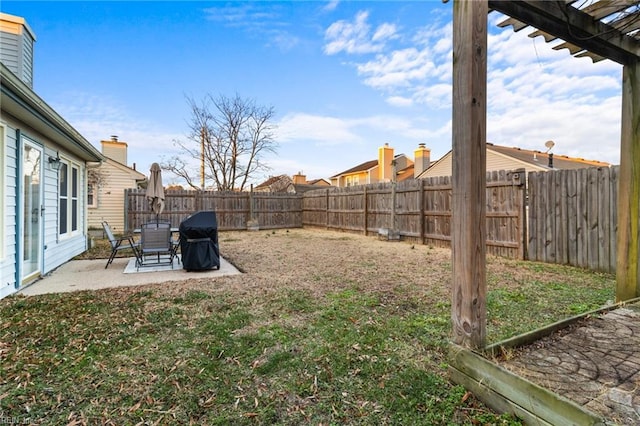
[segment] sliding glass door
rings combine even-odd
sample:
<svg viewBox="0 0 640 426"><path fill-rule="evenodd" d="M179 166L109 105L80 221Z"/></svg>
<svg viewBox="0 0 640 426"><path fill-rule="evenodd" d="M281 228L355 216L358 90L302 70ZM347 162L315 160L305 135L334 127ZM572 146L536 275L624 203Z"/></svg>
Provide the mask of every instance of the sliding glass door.
<svg viewBox="0 0 640 426"><path fill-rule="evenodd" d="M42 265L42 239L43 187L42 183L43 175L42 164L43 148L23 138L22 173L22 197L23 201L22 224L22 280L24 281L39 273Z"/></svg>

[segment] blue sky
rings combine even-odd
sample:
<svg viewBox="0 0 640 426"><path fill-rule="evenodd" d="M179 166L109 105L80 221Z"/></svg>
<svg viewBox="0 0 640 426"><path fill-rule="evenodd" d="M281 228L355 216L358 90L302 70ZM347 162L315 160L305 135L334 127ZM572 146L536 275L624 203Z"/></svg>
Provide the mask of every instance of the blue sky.
<svg viewBox="0 0 640 426"><path fill-rule="evenodd" d="M189 111L185 96L202 99L205 94L248 97L258 104L274 107L278 153L267 157L271 175L305 173L308 179L326 178L363 162L377 158L377 148L388 142L397 152L412 156L419 143L425 143L435 161L451 149L451 92L452 2L432 1L312 1L278 2L169 1L45 2L2 0L1 12L24 17L36 35L34 90L99 149L101 140L116 134L129 145L128 160L146 175L151 164L179 153L173 140L186 140ZM595 64L588 58L572 58L566 50L554 51L541 37L529 39L530 28L516 33L510 27L502 29L495 25L505 17L493 12L489 15L488 120L487 139L492 143L544 151L547 139L555 142L553 153L619 163L621 82L622 66L607 60ZM269 177L260 174L254 184ZM173 180L165 173L165 184Z"/></svg>

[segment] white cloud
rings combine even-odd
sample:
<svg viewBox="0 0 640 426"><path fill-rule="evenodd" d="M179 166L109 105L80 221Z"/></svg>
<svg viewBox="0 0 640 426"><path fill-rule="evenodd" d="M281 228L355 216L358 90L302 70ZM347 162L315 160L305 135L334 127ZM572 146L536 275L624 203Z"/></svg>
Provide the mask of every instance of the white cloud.
<svg viewBox="0 0 640 426"><path fill-rule="evenodd" d="M551 44L545 43L543 38L528 38L529 30L516 33L510 28L496 29L494 25L505 18L491 14L488 40L487 137L493 143L532 149L544 149L544 141L555 140L554 153L619 163L620 104L621 100L621 67L609 60L594 64L587 58L573 58L566 50L554 51ZM357 64L355 68L363 83L384 94L386 103L392 107L403 108L407 124L391 121L381 124L361 118L358 126L367 127L381 135L395 134L397 138L424 141L431 147L435 159L439 151L446 153L450 147L451 130L452 72L452 23L433 22L417 30L412 37L395 30L394 35L398 41L411 40L412 44L403 46L385 44L378 49L368 51L369 56ZM423 123L415 115L410 117L415 106L426 106L424 116L430 121ZM366 15L359 23L366 24Z"/></svg>
<svg viewBox="0 0 640 426"><path fill-rule="evenodd" d="M396 35L397 29L395 25L387 23L382 23L376 30L372 37L372 41L382 41L393 38L397 37Z"/></svg>
<svg viewBox="0 0 640 426"><path fill-rule="evenodd" d="M271 9L267 9L253 3L243 3L239 5L228 5L221 7L213 7L202 9L207 20L224 22L230 25L235 25L243 27L249 26L256 22L275 19L278 15Z"/></svg>
<svg viewBox="0 0 640 426"><path fill-rule="evenodd" d="M393 106L404 107L410 106L413 105L413 101L411 98L400 96L391 96L386 99L387 103Z"/></svg>
<svg viewBox="0 0 640 426"><path fill-rule="evenodd" d="M269 40L271 40L266 44L269 46L275 46L282 51L288 51L300 44L300 38L295 36L287 31L277 30L273 30L270 34Z"/></svg>
<svg viewBox="0 0 640 426"><path fill-rule="evenodd" d="M221 22L229 27L238 28L252 35L256 38L264 40L266 46L273 46L282 51L288 51L301 43L299 38L286 29L290 28L290 24L283 16L281 6L274 3L264 2L247 2L237 5L228 5L203 9L206 20L214 22Z"/></svg>
<svg viewBox="0 0 640 426"><path fill-rule="evenodd" d="M324 11L327 12L335 11L340 2L340 0L330 0L323 8Z"/></svg>
<svg viewBox="0 0 640 426"><path fill-rule="evenodd" d="M413 81L420 81L426 79L435 70L435 66L431 60L431 55L428 49L419 50L414 48L406 48L408 49L396 50L387 55L379 55L373 60L357 66L358 73L366 77L364 83L375 88L385 88L399 86L407 86Z"/></svg>
<svg viewBox="0 0 640 426"><path fill-rule="evenodd" d="M451 84L446 84L437 83L430 85L417 88L413 93L413 97L416 103L423 104L435 109L442 109L451 108L452 90Z"/></svg>
<svg viewBox="0 0 640 426"><path fill-rule="evenodd" d="M352 130L353 122L349 120L326 116L320 116L303 113L292 113L284 116L278 124L278 140L282 142L287 142L297 140L307 140L315 142L322 145L329 145L345 143L359 143L363 141L360 136Z"/></svg>
<svg viewBox="0 0 640 426"><path fill-rule="evenodd" d="M594 64L590 59L573 57L565 50L555 51L540 38L529 39L527 29L519 33L506 29L489 39L488 104L487 134L489 141L504 145L543 150L545 140L555 140L554 153L619 164L621 81L621 67L609 60Z"/></svg>
<svg viewBox="0 0 640 426"><path fill-rule="evenodd" d="M116 100L105 96L97 96L75 91L65 93L60 96L63 100L57 100L51 103L52 107L80 133L100 151L101 147L100 140L109 140L111 135L117 135L120 141L128 143L128 165L136 164L136 169L145 174L153 162L161 162L163 156L169 156L179 153L173 143L175 139L184 139L184 135L168 132L163 132L162 124L136 118L135 114L130 111Z"/></svg>
<svg viewBox="0 0 640 426"><path fill-rule="evenodd" d="M329 26L325 32L325 41L324 52L328 55L332 55L343 52L350 54L363 54L381 51L384 47L386 41L395 37L397 29L395 25L386 23L382 24L371 34L371 27L367 20L370 14L366 11L360 11L356 16L354 21L340 20L335 22Z"/></svg>

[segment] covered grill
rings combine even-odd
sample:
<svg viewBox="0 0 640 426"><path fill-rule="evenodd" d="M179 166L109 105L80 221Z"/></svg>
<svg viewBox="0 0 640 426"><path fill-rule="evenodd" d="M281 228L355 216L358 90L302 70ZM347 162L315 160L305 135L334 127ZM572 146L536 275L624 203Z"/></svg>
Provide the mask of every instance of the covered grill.
<svg viewBox="0 0 640 426"><path fill-rule="evenodd" d="M193 270L207 270L215 268L220 269L220 258L219 251L217 221L215 212L211 211L200 211L191 215L181 222L179 228L181 256L182 260L183 268L188 271Z"/></svg>

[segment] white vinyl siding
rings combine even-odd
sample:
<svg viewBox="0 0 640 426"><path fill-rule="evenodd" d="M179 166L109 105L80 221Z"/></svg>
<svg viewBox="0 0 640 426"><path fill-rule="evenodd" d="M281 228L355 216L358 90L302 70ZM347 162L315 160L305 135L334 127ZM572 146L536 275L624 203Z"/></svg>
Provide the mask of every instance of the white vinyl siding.
<svg viewBox="0 0 640 426"><path fill-rule="evenodd" d="M503 154L495 152L488 148L487 151L487 171L500 170L514 170L524 168L527 174L533 171L547 171L545 161L547 160L541 160L539 167L532 164L518 160Z"/></svg>
<svg viewBox="0 0 640 426"><path fill-rule="evenodd" d="M527 173L531 171L538 171L545 170L543 163L540 167L536 167L530 164L518 160L508 156L497 153L488 148L487 150L486 165L486 171L505 170L509 171L524 168ZM452 176L452 160L451 151L448 154L428 169L428 172L421 177Z"/></svg>
<svg viewBox="0 0 640 426"><path fill-rule="evenodd" d="M5 184L0 185L0 259L4 259L5 243L6 245L5 234L5 218L8 213L5 206L6 202L5 197ZM5 147L6 143L5 138L5 126L0 123L0 172L3 177L7 176L5 168L5 153L6 149Z"/></svg>
<svg viewBox="0 0 640 426"><path fill-rule="evenodd" d="M4 236L2 251L3 255L0 259L0 298L6 296L15 292L15 285L16 265L15 261L16 251L16 218L15 214L16 210L16 186L17 182L16 157L17 156L15 134L15 129L8 123L3 122L2 125L4 136L4 140L2 158L4 172L2 181L3 203L1 209L3 226L1 231Z"/></svg>
<svg viewBox="0 0 640 426"><path fill-rule="evenodd" d="M451 152L437 162L430 166L427 172L420 177L427 177L452 176L452 163Z"/></svg>
<svg viewBox="0 0 640 426"><path fill-rule="evenodd" d="M114 232L121 233L125 231L125 189L137 187L137 180L144 179L144 175L132 169L122 165L110 159L106 159L96 171L100 176L100 184L96 196L96 200L97 208L92 208L88 209L88 227L94 229L102 229L101 221L107 221Z"/></svg>
<svg viewBox="0 0 640 426"><path fill-rule="evenodd" d="M51 148L45 147L45 188L44 201L45 205L44 242L45 246L43 264L43 272L46 273L56 268L75 256L80 254L86 250L86 238L84 232L84 200L86 199L83 180L84 166L74 157L69 154L60 152L60 156L63 157L59 172L53 169L48 165L48 158L58 156L57 151ZM77 231L70 232L72 227L69 214L67 218L67 233L63 235L59 233L60 220L59 213L59 198L60 184L59 177L65 164L68 176L67 185L67 198L73 202L72 193L69 186L72 179L71 171L74 167L78 170L77 225Z"/></svg>

